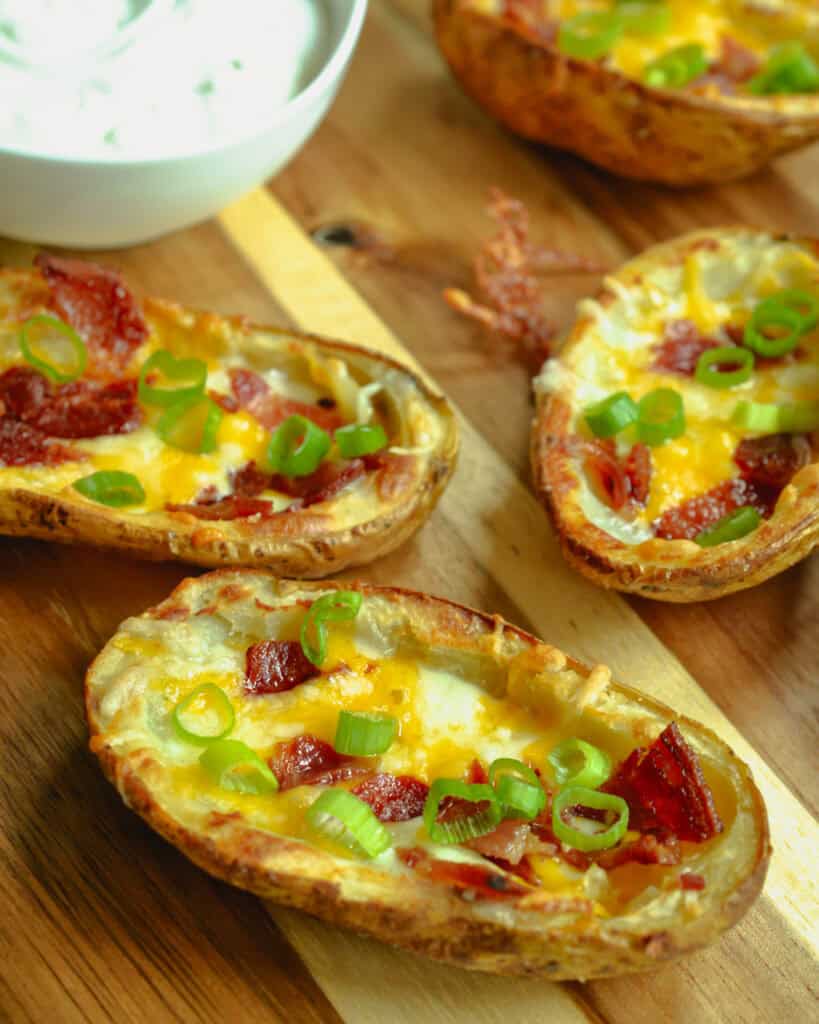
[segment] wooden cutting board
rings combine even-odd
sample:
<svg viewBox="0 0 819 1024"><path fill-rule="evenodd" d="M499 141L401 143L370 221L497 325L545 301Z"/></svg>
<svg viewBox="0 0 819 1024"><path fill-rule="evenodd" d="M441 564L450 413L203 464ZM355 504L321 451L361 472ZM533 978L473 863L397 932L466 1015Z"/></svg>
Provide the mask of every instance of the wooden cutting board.
<svg viewBox="0 0 819 1024"><path fill-rule="evenodd" d="M582 985L490 978L441 967L262 902L208 878L142 825L121 803L87 752L80 686L86 664L123 618L162 598L185 573L184 566L143 564L91 551L3 539L0 548L0 1021L403 1021L650 1024L814 1020L817 932L815 679L819 641L819 566L816 557L749 593L685 608L636 602L596 589L567 569L525 478L529 388L525 369L440 302L441 287L470 283L469 260L487 228L481 212L489 185L497 183L528 202L539 238L609 261L693 226L741 220L819 234L819 148L789 159L747 183L683 195L615 181L575 160L521 144L497 130L458 93L432 47L421 0L374 2L358 55L339 101L315 138L269 189L254 192L210 223L125 252L105 254L140 291L360 342L420 363L462 410L462 455L455 479L428 525L402 550L357 575L370 580L421 588L499 613L589 661L606 660L618 675L712 726L750 763L768 802L775 850L764 896L741 924L713 948L649 975ZM549 291L550 308L561 324L593 279L561 279ZM34 249L0 241L0 261L26 264Z"/></svg>

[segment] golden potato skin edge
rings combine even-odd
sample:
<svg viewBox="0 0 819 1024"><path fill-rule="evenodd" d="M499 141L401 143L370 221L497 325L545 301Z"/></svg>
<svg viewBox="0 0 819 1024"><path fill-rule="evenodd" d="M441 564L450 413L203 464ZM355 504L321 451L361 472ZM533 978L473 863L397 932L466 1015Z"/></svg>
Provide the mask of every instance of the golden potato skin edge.
<svg viewBox="0 0 819 1024"><path fill-rule="evenodd" d="M704 726L674 714L668 707L626 686L610 683L610 689L680 722L689 732L710 737L739 771L743 785L751 795L757 844L750 870L715 913L705 914L683 939L671 930L647 931L615 943L574 925L569 936L561 929L534 931L471 917L466 903L445 886L431 886L411 877L380 874L377 893L371 885L359 885L350 868L333 877L310 878L300 871L332 859L302 843L249 829L242 830L231 853L219 848L213 841L186 828L164 811L137 772L105 743L99 731L91 689L95 663L90 664L85 681L85 705L92 750L99 759L104 772L126 803L160 834L211 875L277 903L293 907L335 925L352 928L394 946L453 966L497 974L585 980L647 970L709 945L743 916L763 888L771 850L766 809L748 768ZM468 648L475 630L516 635L527 643L538 644L538 639L500 619L459 604L407 589L334 582L298 583L299 590L342 587L407 603L435 637L446 638ZM231 580L258 575L254 570L223 570L180 583L166 600L150 612L182 605L189 587L206 585L209 578L222 576ZM568 657L568 666L588 676L588 668ZM285 590L290 581L278 581Z"/></svg>
<svg viewBox="0 0 819 1024"><path fill-rule="evenodd" d="M410 497L394 508L363 523L341 530L293 531L296 519L280 532L255 533L243 520L201 521L164 513L162 526L144 524L122 512L67 496L59 497L24 488L0 489L0 534L119 550L146 560L177 560L209 568L234 565L269 567L281 575L308 578L318 578L375 560L399 547L426 521L454 471L458 449L458 427L447 399L431 390L416 374L396 360L366 348L295 331L257 325L241 317L210 317L240 332L234 347L241 349L242 332L267 331L313 345L342 358L358 357L398 370L412 382L446 427L440 449L431 455L422 477L414 483ZM175 304L148 298L145 309L173 321L189 312Z"/></svg>
<svg viewBox="0 0 819 1024"><path fill-rule="evenodd" d="M711 98L652 88L593 62L564 57L554 46L528 38L497 18L473 10L471 0L432 0L437 42L453 73L468 94L493 117L519 136L571 151L621 176L675 186L714 184L746 176L781 154L819 139L819 100L811 97L775 97L764 103L733 98Z"/></svg>
<svg viewBox="0 0 819 1024"><path fill-rule="evenodd" d="M530 455L534 490L549 516L568 563L597 585L654 599L679 603L710 600L757 585L802 560L819 544L819 460L803 468L789 486L792 499L744 540L703 550L691 542L655 541L652 557L641 556L635 549L618 541L588 521L573 497L576 475L567 466L559 445L567 430L570 408L559 396L537 393L530 438ZM682 260L706 240L754 230L739 228L695 232L653 247L636 257L639 261L670 258ZM581 316L573 325L563 347L579 342L586 323ZM603 284L595 298L604 304L611 294ZM819 248L819 241L792 238L797 241ZM617 277L635 261L630 261L613 275Z"/></svg>

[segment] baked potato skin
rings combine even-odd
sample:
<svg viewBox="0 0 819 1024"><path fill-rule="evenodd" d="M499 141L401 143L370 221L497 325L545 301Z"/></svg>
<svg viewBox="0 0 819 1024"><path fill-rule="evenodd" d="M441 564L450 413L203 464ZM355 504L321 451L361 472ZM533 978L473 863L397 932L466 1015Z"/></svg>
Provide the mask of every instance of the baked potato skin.
<svg viewBox="0 0 819 1024"><path fill-rule="evenodd" d="M363 369L396 369L442 425L441 442L425 460L421 470L392 501L382 503L372 518L345 529L333 528L332 500L309 511L254 523L244 520L203 521L182 513L153 512L137 517L100 504L92 504L64 491L57 495L32 489L0 487L0 534L29 537L70 544L85 544L123 551L135 557L151 560L177 560L211 568L223 565L260 565L293 577L316 578L369 562L399 547L424 523L454 471L458 446L457 426L449 403L399 362L361 347L293 331L255 325L243 317L218 317L212 314L194 314L175 303L148 299L144 307L149 319L172 327L196 318L206 332L228 339L226 353L242 353L250 335L268 334L273 342L283 336ZM0 278L16 279L20 274L0 271Z"/></svg>
<svg viewBox="0 0 819 1024"><path fill-rule="evenodd" d="M430 885L410 874L390 876L358 862L340 861L319 849L226 820L209 836L188 828L164 810L147 780L155 767L147 750L120 758L101 732L96 677L103 652L89 668L85 683L85 703L93 753L127 805L200 867L216 877L275 902L297 908L329 922L351 928L417 954L463 968L505 975L545 976L557 980L605 977L648 969L708 945L743 916L762 889L770 853L767 813L747 767L709 730L626 686L609 684L619 702L627 702L647 715L679 721L688 737L703 743L733 770L747 799L746 811L753 823L754 849L742 851L748 865L741 880L719 904L672 927L653 928L649 919L641 929L604 934L591 917L574 919L569 927L544 925L544 917L571 913L577 899L557 896L535 910L481 918L472 912L472 905L443 885ZM332 588L357 589L367 596L381 596L404 611L414 631L428 643L447 645L464 652L495 650L507 643L544 652L545 662L558 665L588 681L591 670L503 620L455 603L408 590L360 584L272 582L276 596L321 594ZM184 580L163 603L144 615L176 618L183 609L211 603L218 588L254 587L262 574L252 570L220 570L195 580Z"/></svg>
<svg viewBox="0 0 819 1024"><path fill-rule="evenodd" d="M651 88L599 63L566 57L554 46L526 36L525 31L478 9L475 0L433 0L433 14L438 45L458 80L470 96L511 131L530 140L569 150L621 176L679 187L720 183L748 175L780 155L819 139L819 99L812 97L770 97L764 101L734 97L709 98L680 91Z"/></svg>
<svg viewBox="0 0 819 1024"><path fill-rule="evenodd" d="M630 548L589 521L576 501L577 474L569 464L561 445L569 430L570 408L563 396L536 392L530 451L534 490L548 513L568 562L597 585L651 598L680 603L714 599L758 584L804 559L819 543L819 446L814 438L812 463L801 469L783 491L773 516L741 541L704 550L690 540L652 540ZM655 247L627 266L617 276L627 272L629 284L634 282L648 261L681 261L717 235L704 230ZM581 314L563 345L562 352L581 343L590 320ZM595 299L605 306L615 298L604 283ZM724 236L750 230L736 227L718 233ZM818 244L809 239L793 239L813 247Z"/></svg>

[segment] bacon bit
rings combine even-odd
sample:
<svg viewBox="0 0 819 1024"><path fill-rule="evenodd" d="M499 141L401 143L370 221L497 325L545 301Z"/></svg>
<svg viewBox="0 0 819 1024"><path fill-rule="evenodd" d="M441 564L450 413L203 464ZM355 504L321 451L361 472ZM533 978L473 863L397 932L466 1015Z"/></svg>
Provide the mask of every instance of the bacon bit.
<svg viewBox="0 0 819 1024"><path fill-rule="evenodd" d="M273 518L277 514L272 503L268 501L253 499L229 497L203 504L194 503L184 504L166 504L165 510L172 513L184 513L200 520L213 521L224 521L254 517L265 519Z"/></svg>
<svg viewBox="0 0 819 1024"><path fill-rule="evenodd" d="M721 832L723 825L714 805L712 793L704 779L698 759L682 736L676 723L672 721L649 748L637 748L625 759L611 779L601 787L602 791L621 796L628 803L630 812L629 827L640 832L655 832L670 833L682 840L701 842Z"/></svg>
<svg viewBox="0 0 819 1024"><path fill-rule="evenodd" d="M70 461L81 461L87 457L84 453L54 441L42 432L8 416L0 416L0 466L55 465Z"/></svg>
<svg viewBox="0 0 819 1024"><path fill-rule="evenodd" d="M681 890L688 891L701 891L705 889L706 885L706 880L702 875L691 872L684 872L679 877L679 885Z"/></svg>
<svg viewBox="0 0 819 1024"><path fill-rule="evenodd" d="M327 501L355 481L367 474L366 465L363 459L357 458L350 461L340 462L323 462L315 472L306 477L290 478L276 475L271 478L270 487L299 500L301 507L306 507Z"/></svg>
<svg viewBox="0 0 819 1024"><path fill-rule="evenodd" d="M312 404L286 398L271 392L267 382L259 375L250 370L235 368L229 371L232 393L240 408L247 409L266 429L273 430L291 415L301 415L328 431L333 431L344 424L344 419L335 409L335 404L330 409L318 404Z"/></svg>
<svg viewBox="0 0 819 1024"><path fill-rule="evenodd" d="M488 774L482 762L476 757L471 763L467 771L466 777L466 781L471 784L486 784L489 780Z"/></svg>
<svg viewBox="0 0 819 1024"><path fill-rule="evenodd" d="M134 297L124 284L121 275L116 271L85 261L57 257L41 252L33 261L45 277L51 292L51 304L58 314L73 327L86 343L94 362L98 365L120 371L125 368L136 350L148 335L148 328Z"/></svg>
<svg viewBox="0 0 819 1024"><path fill-rule="evenodd" d="M756 438L747 438L740 442L733 458L742 473L739 477L725 482L673 509L668 510L652 524L655 535L663 539L693 539L703 530L737 509L746 506L754 507L766 519L772 514L780 494L796 472L811 460L811 444L804 435L777 434Z"/></svg>
<svg viewBox="0 0 819 1024"><path fill-rule="evenodd" d="M702 336L694 322L686 319L672 320L666 325L662 342L652 348L656 356L649 369L658 372L666 372L690 377L694 375L699 358L703 352L731 343Z"/></svg>
<svg viewBox="0 0 819 1024"><path fill-rule="evenodd" d="M491 832L468 841L464 844L479 853L491 859L501 859L513 865L518 865L527 851L527 841L530 835L530 823L510 819L503 822Z"/></svg>
<svg viewBox="0 0 819 1024"><path fill-rule="evenodd" d="M292 740L276 744L268 763L279 782L280 790L287 790L302 785L328 785L360 775L370 774L372 769L336 752L330 744L310 734L305 734Z"/></svg>
<svg viewBox="0 0 819 1024"><path fill-rule="evenodd" d="M45 376L31 367L11 367L0 376L0 399L7 414L52 437L76 439L131 432L141 424L142 416L137 400L137 380L117 381L107 384L85 380L78 380L55 387Z"/></svg>
<svg viewBox="0 0 819 1024"><path fill-rule="evenodd" d="M240 407L239 402L231 395L214 391L209 388L208 395L212 401L226 412L230 413L234 413L238 411Z"/></svg>
<svg viewBox="0 0 819 1024"><path fill-rule="evenodd" d="M428 784L409 776L396 776L386 773L379 773L365 780L352 789L353 793L369 805L381 822L397 822L409 820L421 816L429 790Z"/></svg>
<svg viewBox="0 0 819 1024"><path fill-rule="evenodd" d="M284 692L292 689L306 681L322 674L305 655L298 641L282 641L268 640L253 645L246 650L246 674L244 684L245 693L255 695Z"/></svg>
<svg viewBox="0 0 819 1024"><path fill-rule="evenodd" d="M552 824L551 794L548 794L547 806L530 825L533 838L543 844L553 849L555 854L571 866L580 871L586 871L592 864L591 858L581 851L565 846L558 840L553 831Z"/></svg>
<svg viewBox="0 0 819 1024"><path fill-rule="evenodd" d="M742 83L747 81L759 71L761 66L760 58L751 50L729 36L721 36L721 51L719 60L710 70L717 75L723 75L733 83Z"/></svg>
<svg viewBox="0 0 819 1024"><path fill-rule="evenodd" d="M442 295L451 308L482 323L489 329L518 343L524 356L539 367L550 354L556 328L542 313L543 277L548 274L572 272L598 273L601 268L590 260L571 254L536 246L529 239L529 215L523 203L508 196L496 187L490 190L488 212L499 228L496 235L488 240L475 258L474 267L478 290L484 302L478 302L464 290L449 288ZM526 7L515 5L508 11L514 21L519 15L529 20Z"/></svg>
<svg viewBox="0 0 819 1024"><path fill-rule="evenodd" d="M617 457L614 440L608 439L586 442L584 446L585 453L584 468L595 493L601 501L618 511L624 510L633 513L635 505L644 505L648 497L651 477L651 457L649 449L642 443L634 444L624 460Z"/></svg>
<svg viewBox="0 0 819 1024"><path fill-rule="evenodd" d="M403 863L431 881L448 885L460 892L470 892L475 899L499 901L517 899L531 892L531 888L505 874L483 865L449 861L431 857L423 849L415 847L410 849L396 848L396 854Z"/></svg>
<svg viewBox="0 0 819 1024"><path fill-rule="evenodd" d="M775 434L755 438L747 438L741 441L734 456L734 460L739 467L743 478L758 489L773 488L779 493L790 481L795 473L811 461L811 444L804 435Z"/></svg>
<svg viewBox="0 0 819 1024"><path fill-rule="evenodd" d="M681 854L677 838L673 834L660 839L652 834L646 834L631 842L603 852L595 861L598 866L607 871L628 863L668 865L675 865L680 862Z"/></svg>
<svg viewBox="0 0 819 1024"><path fill-rule="evenodd" d="M375 482L376 492L382 501L389 502L394 500L408 489L415 478L417 458L413 455L383 452L363 457L367 470L375 472Z"/></svg>
<svg viewBox="0 0 819 1024"><path fill-rule="evenodd" d="M231 486L233 495L244 498L255 498L270 486L271 476L260 469L253 460L231 473Z"/></svg>

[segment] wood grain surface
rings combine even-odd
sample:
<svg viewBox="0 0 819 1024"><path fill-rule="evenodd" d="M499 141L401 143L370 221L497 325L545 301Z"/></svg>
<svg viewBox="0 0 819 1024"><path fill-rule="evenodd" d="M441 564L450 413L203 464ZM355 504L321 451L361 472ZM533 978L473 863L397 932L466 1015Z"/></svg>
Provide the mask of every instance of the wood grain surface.
<svg viewBox="0 0 819 1024"><path fill-rule="evenodd" d="M817 666L819 662L819 560L816 556L759 588L712 603L684 607L629 600L596 589L568 569L528 484L529 377L525 366L441 302L444 286L471 284L471 257L490 228L482 212L494 184L527 201L537 238L614 264L644 246L697 226L741 222L819 234L819 147L791 156L748 182L685 194L618 181L570 157L521 143L500 131L453 84L432 42L424 0L373 0L359 49L340 97L315 137L283 173L209 223L127 251L103 254L141 292L345 338L412 358L447 391L462 413L463 450L457 475L428 526L402 550L357 574L369 580L418 587L498 613L589 661L605 660L617 675L713 726L751 765L769 804L775 850L765 894L741 924L712 949L649 975L582 985L491 978L440 967L257 900L212 880L152 833L121 803L87 752L80 691L85 666L123 618L162 598L186 572L184 566L144 564L88 550L0 539L0 1021L105 1021L487 1022L651 1024L815 1020L817 929ZM561 326L569 321L575 300L595 286L593 277L560 278L548 287L547 308ZM34 248L0 241L0 262L27 264Z"/></svg>

